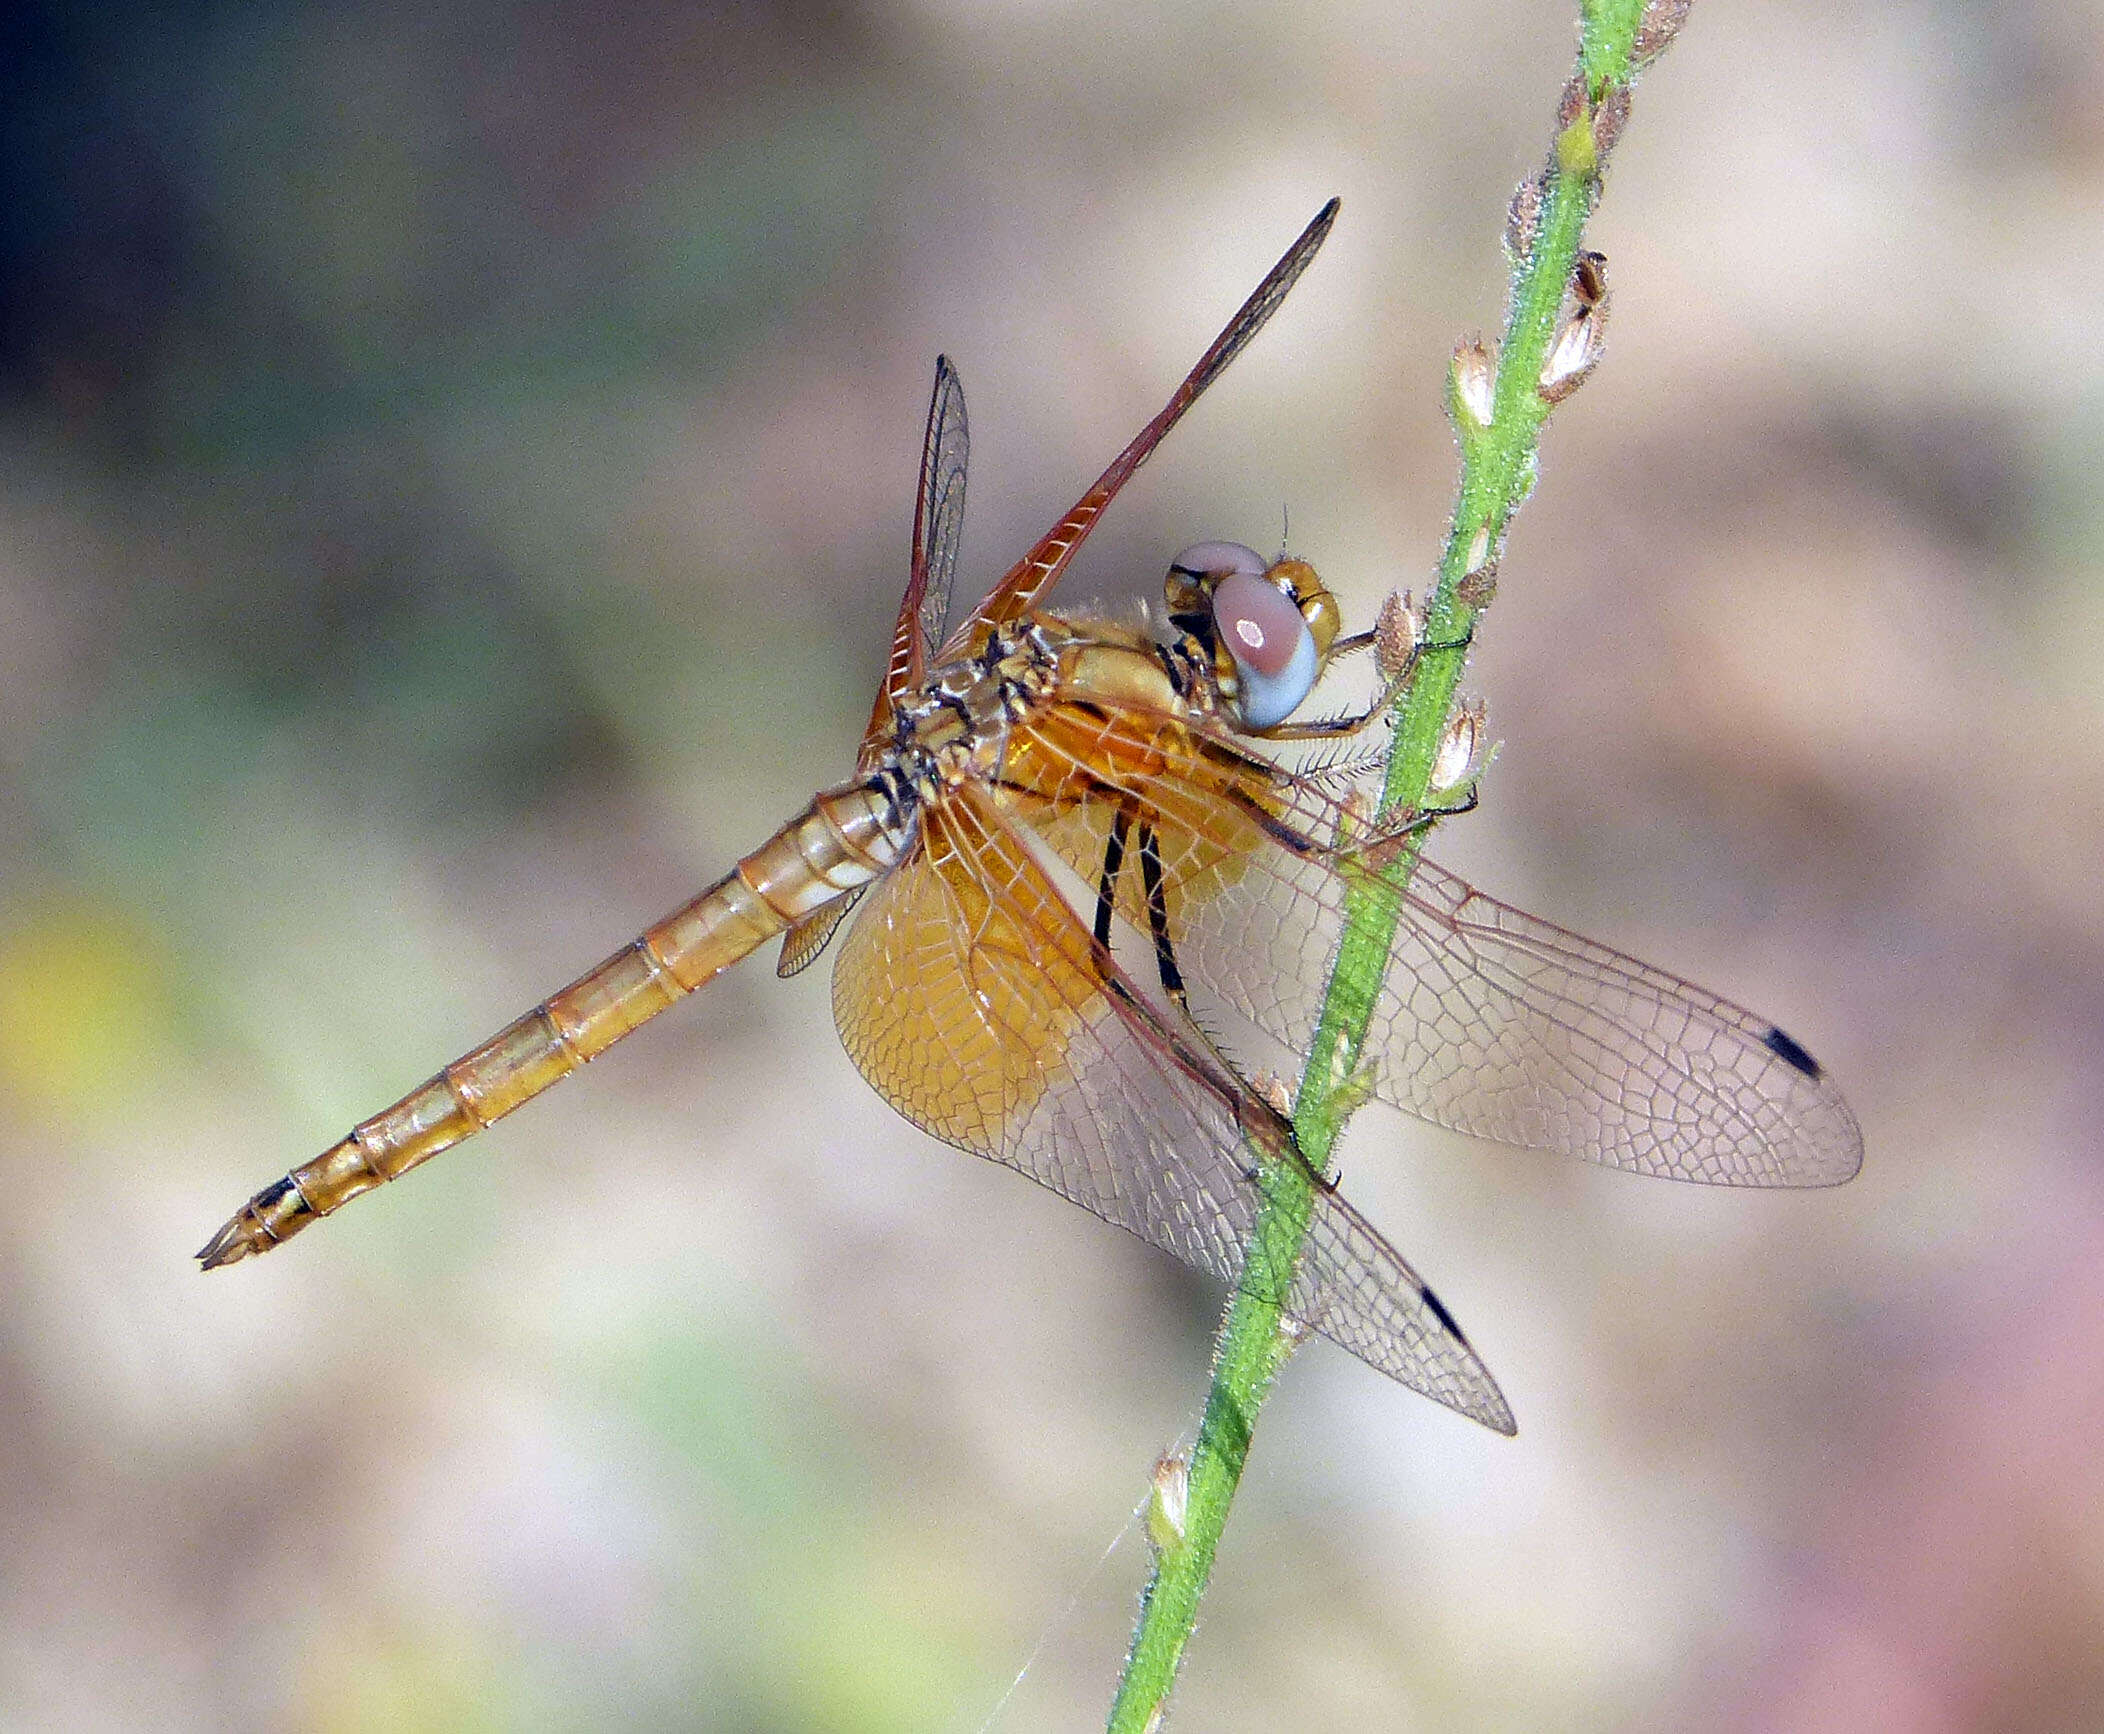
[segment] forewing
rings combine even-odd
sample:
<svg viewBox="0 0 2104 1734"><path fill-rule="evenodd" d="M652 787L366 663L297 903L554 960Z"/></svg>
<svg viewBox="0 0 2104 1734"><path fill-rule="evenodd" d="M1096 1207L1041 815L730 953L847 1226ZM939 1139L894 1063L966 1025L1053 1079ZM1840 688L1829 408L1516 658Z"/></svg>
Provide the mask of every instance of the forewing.
<svg viewBox="0 0 2104 1734"><path fill-rule="evenodd" d="M1522 1147L1558 1150L1636 1172L1719 1185L1818 1186L1847 1181L1861 1164L1861 1134L1845 1102L1806 1051L1767 1020L1669 974L1483 896L1446 871L1420 859L1399 904L1388 968L1368 1025L1365 1080L1381 1098L1442 1126ZM1030 747L1071 767L1057 800L1023 805L1049 845L1094 885L1109 814L1124 803L1158 830L1176 959L1189 983L1303 1059L1314 1037L1354 880L1366 887L1367 871L1336 852L1341 839L1366 830L1327 789L1252 758L1233 738L1186 730L1150 713L1100 704L1052 706ZM1136 920L1129 887L1119 912Z"/></svg>
<svg viewBox="0 0 2104 1734"><path fill-rule="evenodd" d="M1266 323L1317 253L1335 221L1340 202L1334 198L1325 205L1225 327L1158 414L1138 434L1060 522L1011 568L977 611L975 618L1003 624L1019 618L1050 590L1111 500L1182 416Z"/></svg>
<svg viewBox="0 0 2104 1734"><path fill-rule="evenodd" d="M969 447L969 435L964 394L958 374L946 356L939 356L925 437L916 509L912 572L909 594L919 590L919 624L923 648L929 653L942 642L950 606L964 518Z"/></svg>
<svg viewBox="0 0 2104 1734"><path fill-rule="evenodd" d="M944 1141L1006 1165L1197 1268L1238 1283L1260 1199L1253 1177L1261 1161L1292 1160L1289 1152L1251 1153L1237 1109L1238 1087L1180 1041L1163 1014L1139 1003L1050 880L979 796L966 791L925 812L918 848L874 889L840 950L834 981L835 1014L847 1051L874 1088L905 1116ZM1514 1426L1503 1397L1443 1308L1387 1242L1336 1193L1320 1192L1286 1311L1402 1382L1504 1433Z"/></svg>
<svg viewBox="0 0 2104 1734"><path fill-rule="evenodd" d="M963 525L969 452L969 433L962 382L946 355L939 355L926 426L918 487L909 580L897 617L886 673L873 710L872 735L888 724L893 708L922 684L931 652L941 642L949 610Z"/></svg>

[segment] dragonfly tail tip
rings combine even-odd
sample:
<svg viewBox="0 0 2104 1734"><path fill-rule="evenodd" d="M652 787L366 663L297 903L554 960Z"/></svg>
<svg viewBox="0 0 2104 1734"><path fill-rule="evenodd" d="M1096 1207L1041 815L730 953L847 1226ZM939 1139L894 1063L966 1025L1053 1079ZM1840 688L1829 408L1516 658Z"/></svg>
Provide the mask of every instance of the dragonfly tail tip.
<svg viewBox="0 0 2104 1734"><path fill-rule="evenodd" d="M236 1217L223 1226L207 1245L195 1255L203 1270L209 1271L249 1256L255 1249L243 1228L241 1219Z"/></svg>

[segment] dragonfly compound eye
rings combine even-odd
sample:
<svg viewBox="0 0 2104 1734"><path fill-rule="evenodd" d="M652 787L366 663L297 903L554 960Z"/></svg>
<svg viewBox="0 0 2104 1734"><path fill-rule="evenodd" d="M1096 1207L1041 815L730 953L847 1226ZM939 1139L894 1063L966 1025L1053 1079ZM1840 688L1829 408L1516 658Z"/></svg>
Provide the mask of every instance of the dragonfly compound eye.
<svg viewBox="0 0 2104 1734"><path fill-rule="evenodd" d="M1186 547L1170 563L1164 586L1171 620L1184 630L1202 633L1212 614L1212 591L1217 582L1233 572L1260 577L1267 568L1263 558L1243 544L1209 540Z"/></svg>
<svg viewBox="0 0 2104 1734"><path fill-rule="evenodd" d="M1219 580L1213 592L1213 610L1217 641L1235 664L1242 725L1260 731L1284 721L1304 700L1319 674L1320 659L1313 635L1293 597L1267 579L1236 570Z"/></svg>
<svg viewBox="0 0 2104 1734"><path fill-rule="evenodd" d="M1194 544L1182 550L1171 563L1171 573L1202 579L1220 579L1233 572L1255 577L1262 576L1267 569L1267 562L1254 550L1245 545L1228 541L1209 541Z"/></svg>

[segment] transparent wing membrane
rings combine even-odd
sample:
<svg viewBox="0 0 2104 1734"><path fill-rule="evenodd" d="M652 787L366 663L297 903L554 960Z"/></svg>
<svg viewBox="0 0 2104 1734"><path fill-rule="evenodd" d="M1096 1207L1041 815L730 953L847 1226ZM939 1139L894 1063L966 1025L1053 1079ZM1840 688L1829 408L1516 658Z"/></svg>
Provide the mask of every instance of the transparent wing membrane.
<svg viewBox="0 0 2104 1734"><path fill-rule="evenodd" d="M1636 1172L1713 1184L1822 1187L1847 1180L1860 1166L1861 1134L1845 1103L1803 1049L1769 1022L1696 986L1486 897L1438 866L1420 860L1400 901L1388 972L1373 1007L1364 1057L1379 1097L1439 1125L1516 1146L1561 1151ZM1186 979L1299 1057L1312 1041L1358 867L1335 851L1341 839L1366 830L1332 793L1250 757L1228 736L1212 741L1147 712L1053 704L1020 752L1038 791L1017 796L1049 845L1093 885L1102 866L1102 840L1121 805L1155 831L1176 961ZM1135 887L1122 884L1118 914L1137 926L1146 920Z"/></svg>
<svg viewBox="0 0 2104 1734"><path fill-rule="evenodd" d="M1265 1150L1243 1092L1138 1000L1050 880L980 795L967 792L925 815L921 847L873 891L842 947L834 979L835 1013L845 1047L865 1077L902 1114L944 1141L1008 1166L1191 1265L1231 1282L1244 1281L1243 1250L1259 1210L1258 1165L1293 1158L1283 1148ZM1305 1250L1284 1301L1289 1313L1403 1383L1504 1433L1513 1418L1493 1380L1414 1271L1338 1194L1318 1193Z"/></svg>
<svg viewBox="0 0 2104 1734"><path fill-rule="evenodd" d="M938 356L919 473L909 580L898 611L885 677L877 692L865 745L866 755L889 727L895 707L907 700L924 679L933 650L941 641L950 606L963 523L969 454L969 433L962 382L947 356Z"/></svg>
<svg viewBox="0 0 2104 1734"><path fill-rule="evenodd" d="M949 613L964 520L969 449L969 435L964 395L960 378L946 356L939 357L925 438L916 511L914 584L920 588L919 623L923 645L929 653L942 643Z"/></svg>
<svg viewBox="0 0 2104 1734"><path fill-rule="evenodd" d="M1019 618L1048 593L1110 502L1178 421L1265 325L1313 259L1334 225L1340 202L1334 199L1325 205L1225 327L1152 421L1132 440L1062 520L1010 569L979 609L975 618L1005 623Z"/></svg>

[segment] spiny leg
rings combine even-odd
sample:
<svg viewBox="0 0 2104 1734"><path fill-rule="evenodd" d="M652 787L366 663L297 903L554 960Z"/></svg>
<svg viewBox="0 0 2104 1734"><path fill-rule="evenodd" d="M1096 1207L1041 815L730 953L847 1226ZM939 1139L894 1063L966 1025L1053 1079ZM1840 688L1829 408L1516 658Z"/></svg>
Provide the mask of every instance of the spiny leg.
<svg viewBox="0 0 2104 1734"><path fill-rule="evenodd" d="M1169 921L1163 864L1161 858L1158 832L1151 826L1143 823L1140 828L1140 865L1150 933L1154 947L1158 973L1164 991L1188 1020L1191 1016L1181 970L1176 959Z"/></svg>
<svg viewBox="0 0 2104 1734"><path fill-rule="evenodd" d="M1189 1022L1190 1012L1182 974L1176 959L1167 906L1166 881L1157 829L1136 817L1136 804L1128 798L1120 801L1111 819L1099 876L1093 931L1097 945L1110 948L1118 889L1132 832L1137 823L1141 878L1157 972L1164 991Z"/></svg>
<svg viewBox="0 0 2104 1734"><path fill-rule="evenodd" d="M1099 879L1094 928L1094 936L1098 944L1108 948L1111 943L1111 923L1115 911L1117 882L1122 870L1127 839L1133 819L1133 811L1130 802L1121 802L1112 819Z"/></svg>
<svg viewBox="0 0 2104 1734"><path fill-rule="evenodd" d="M1452 804L1420 808L1356 841L1335 847L1330 853L1333 861L1350 862L1377 869L1388 864L1408 841L1429 830L1442 820L1466 815L1476 810L1480 803L1480 790L1472 782L1464 799Z"/></svg>
<svg viewBox="0 0 2104 1734"><path fill-rule="evenodd" d="M1270 839L1295 857L1339 868L1347 864L1375 868L1388 864L1401 844L1445 819L1473 812L1481 801L1477 788L1472 784L1465 799L1452 805L1420 809L1361 838L1343 843L1326 843L1279 818L1244 790L1232 787L1223 792Z"/></svg>
<svg viewBox="0 0 2104 1734"><path fill-rule="evenodd" d="M1278 723L1267 729L1247 731L1260 739L1284 743L1346 739L1355 736L1388 717L1409 683L1411 670L1407 668L1388 681L1368 706L1362 711L1315 721Z"/></svg>
<svg viewBox="0 0 2104 1734"><path fill-rule="evenodd" d="M1262 1114L1277 1125L1276 1140L1317 1187L1334 1191L1336 1180L1313 1166L1300 1149L1288 1115L1256 1090L1192 1012L1180 964L1177 960L1167 897L1167 882L1157 827L1135 818L1129 807L1121 807L1112 831L1121 867L1125 846L1123 832L1136 822L1141 878L1158 978L1165 994L1181 1014L1188 1036L1194 1037L1224 1077L1236 1081L1243 1093L1246 1113L1251 1103L1260 1103ZM1099 923L1107 926L1107 910L1114 901L1115 877L1107 847L1104 891L1099 900ZM1248 1179L1257 1184L1261 1176L1252 1169Z"/></svg>
<svg viewBox="0 0 2104 1734"><path fill-rule="evenodd" d="M1156 829L1136 818L1135 803L1124 797L1113 814L1100 875L1093 933L1105 991L1145 1024L1156 1029L1173 1050L1194 1038L1221 1080L1234 1080L1245 1102L1242 1110L1277 1123L1275 1137L1317 1184L1327 1184L1299 1151L1287 1119L1265 1099L1254 1094L1208 1033L1192 1016L1169 925L1165 876ZM1181 1014L1181 1034L1171 1034L1158 1009L1147 1005L1124 980L1111 961L1111 924L1130 834L1138 822L1142 882L1158 975L1164 991ZM1253 1185L1262 1183L1260 1172L1252 1167L1245 1176Z"/></svg>

